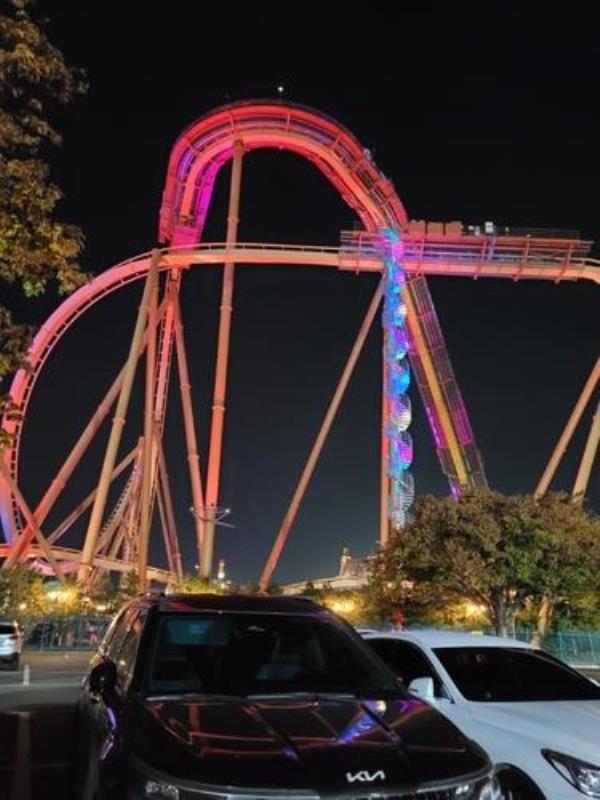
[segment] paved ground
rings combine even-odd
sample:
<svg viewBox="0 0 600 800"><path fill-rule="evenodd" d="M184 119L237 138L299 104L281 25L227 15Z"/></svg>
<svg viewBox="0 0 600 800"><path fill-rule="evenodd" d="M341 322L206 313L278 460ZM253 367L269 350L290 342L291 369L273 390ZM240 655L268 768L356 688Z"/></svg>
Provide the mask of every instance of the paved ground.
<svg viewBox="0 0 600 800"><path fill-rule="evenodd" d="M15 672L0 668L0 799L8 800L70 800L74 797L73 788L74 755L76 744L75 703L81 681L91 656L90 652L68 653L48 653L26 652L22 654L20 669Z"/></svg>
<svg viewBox="0 0 600 800"><path fill-rule="evenodd" d="M63 653L26 652L22 654L19 671L10 671L4 667L0 668L0 711L17 710L24 704L49 704L75 702L79 686L91 656L91 652Z"/></svg>

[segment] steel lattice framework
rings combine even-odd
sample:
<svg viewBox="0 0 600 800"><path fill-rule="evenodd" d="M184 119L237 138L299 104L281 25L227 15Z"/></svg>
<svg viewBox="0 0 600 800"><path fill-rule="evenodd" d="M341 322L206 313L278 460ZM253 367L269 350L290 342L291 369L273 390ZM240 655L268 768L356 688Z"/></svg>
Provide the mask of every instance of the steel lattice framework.
<svg viewBox="0 0 600 800"><path fill-rule="evenodd" d="M464 231L461 225L411 223L394 188L353 135L334 120L313 110L280 102L246 102L220 108L194 122L178 139L171 153L160 214L159 237L164 246L106 270L63 302L37 333L28 356L30 369L17 372L10 393L22 415L2 421L13 442L0 461L0 502L6 543L0 550L6 568L29 558L48 564L62 580L64 563L76 564L80 581L88 585L101 570L138 570L142 586L153 580L168 584L183 572L166 462L162 442L171 372L177 367L201 574L211 576L218 506L235 270L258 264L277 266L293 265L382 274L283 521L261 576L261 587L268 587L368 332L381 307L384 331L382 403L380 541L385 545L390 523L402 525L414 491L408 469L413 455L408 430L410 415L408 358L428 415L440 461L453 493L486 483L483 467L426 282L427 275L566 281L584 279L600 282L600 264L588 258L590 244L571 234L542 235L530 232ZM32 392L44 365L65 332L95 303L137 279L145 284L127 360L36 507L30 508L18 487L20 441ZM292 150L315 164L362 221L362 231L342 232L340 248L239 242L237 237L243 157L258 147ZM215 263L224 265L207 475L203 480L179 299L183 272ZM45 530L46 519L101 425L113 411L114 416L97 486L54 531ZM232 161L226 243L201 242L216 175L226 162ZM119 449L137 366L145 358L144 426L135 449L119 459ZM160 518L168 567L162 570L148 565L149 537L156 509ZM83 548L77 551L56 545L65 532L91 508ZM107 509L110 483L126 472L128 476L115 507Z"/></svg>

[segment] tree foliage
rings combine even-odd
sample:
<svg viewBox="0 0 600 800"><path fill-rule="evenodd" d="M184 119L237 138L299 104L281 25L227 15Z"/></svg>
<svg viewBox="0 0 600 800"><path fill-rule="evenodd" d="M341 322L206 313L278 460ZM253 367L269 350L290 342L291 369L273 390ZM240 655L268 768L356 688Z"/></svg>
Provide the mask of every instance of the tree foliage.
<svg viewBox="0 0 600 800"><path fill-rule="evenodd" d="M220 589L216 584L212 584L209 579L203 577L197 574L184 574L173 588L173 592L188 594L221 593Z"/></svg>
<svg viewBox="0 0 600 800"><path fill-rule="evenodd" d="M405 603L427 603L450 604L465 599L485 610L496 632L505 634L514 628L515 618L528 601L540 603L544 598L551 598L553 603L570 601L583 595L597 585L600 562L600 522L565 495L552 493L540 500L527 496L506 496L486 490L477 490L465 495L457 502L450 498L424 497L416 504L414 522L394 534L387 549L379 556L371 581L370 592L372 600L382 608Z"/></svg>
<svg viewBox="0 0 600 800"><path fill-rule="evenodd" d="M311 580L307 582L300 595L329 609L353 625L364 626L370 622L367 605L367 596L363 588L355 589L345 589L333 588L330 583L325 583L322 588L316 588Z"/></svg>
<svg viewBox="0 0 600 800"><path fill-rule="evenodd" d="M18 618L26 614L41 614L47 609L48 601L43 578L40 574L20 566L7 570L0 571L0 616L7 618Z"/></svg>
<svg viewBox="0 0 600 800"><path fill-rule="evenodd" d="M71 291L85 280L78 263L83 245L83 235L79 228L55 219L56 207L62 196L61 190L50 180L48 165L42 156L47 145L59 145L62 139L50 120L49 114L53 106L67 103L86 89L81 73L67 65L60 51L50 43L43 28L29 13L30 0L13 0L0 6L0 157L0 281L20 286L27 297L42 294L52 283L62 293ZM0 378L21 365L31 333L28 327L15 322L8 308L0 307Z"/></svg>

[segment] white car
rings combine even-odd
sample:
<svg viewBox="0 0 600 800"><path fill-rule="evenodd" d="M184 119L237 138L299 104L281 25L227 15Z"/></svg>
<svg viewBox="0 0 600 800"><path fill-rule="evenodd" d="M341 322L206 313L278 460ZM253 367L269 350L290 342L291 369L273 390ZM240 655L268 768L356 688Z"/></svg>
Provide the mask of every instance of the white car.
<svg viewBox="0 0 600 800"><path fill-rule="evenodd" d="M0 621L0 663L8 663L10 669L17 670L19 666L20 655L22 647L22 637L17 623L12 621Z"/></svg>
<svg viewBox="0 0 600 800"><path fill-rule="evenodd" d="M505 798L512 800L580 800L584 797L600 798L600 686L547 653L517 640L458 632L429 630L409 630L404 632L368 633L363 635L410 691L433 705L466 734L482 746L496 765Z"/></svg>

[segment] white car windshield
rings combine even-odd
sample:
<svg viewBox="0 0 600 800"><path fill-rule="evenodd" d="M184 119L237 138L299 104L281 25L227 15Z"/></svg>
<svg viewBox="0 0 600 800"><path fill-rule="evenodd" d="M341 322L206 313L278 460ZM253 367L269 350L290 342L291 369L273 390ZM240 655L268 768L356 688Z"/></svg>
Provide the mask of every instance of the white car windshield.
<svg viewBox="0 0 600 800"><path fill-rule="evenodd" d="M435 653L464 697L470 701L487 702L557 701L564 700L600 700L600 688L584 676L543 651L515 648L493 647L476 647L458 648L435 648Z"/></svg>
<svg viewBox="0 0 600 800"><path fill-rule="evenodd" d="M12 623L0 623L0 635L16 635L17 631L16 626Z"/></svg>

